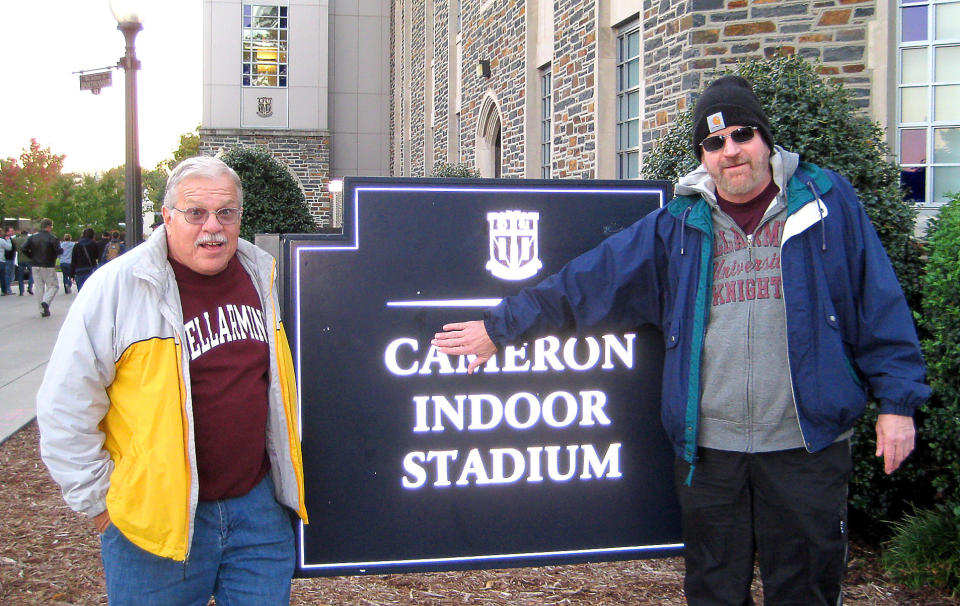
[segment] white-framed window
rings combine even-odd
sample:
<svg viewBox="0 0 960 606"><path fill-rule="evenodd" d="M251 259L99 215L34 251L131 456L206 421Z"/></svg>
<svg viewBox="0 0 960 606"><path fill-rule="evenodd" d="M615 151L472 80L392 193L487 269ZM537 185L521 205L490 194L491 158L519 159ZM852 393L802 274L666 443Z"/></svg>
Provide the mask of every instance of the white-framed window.
<svg viewBox="0 0 960 606"><path fill-rule="evenodd" d="M617 105L616 142L617 164L617 178L623 179L639 178L640 140L640 37L639 22L633 22L620 30L617 37L616 68Z"/></svg>
<svg viewBox="0 0 960 606"><path fill-rule="evenodd" d="M548 64L540 70L539 78L540 84L540 106L541 156L541 179L551 179L552 155L551 151L552 131L552 81L551 66Z"/></svg>
<svg viewBox="0 0 960 606"><path fill-rule="evenodd" d="M252 87L256 86L287 87L288 25L288 6L253 4L244 4L242 8L242 85Z"/></svg>
<svg viewBox="0 0 960 606"><path fill-rule="evenodd" d="M901 180L908 192L908 199L923 206L935 206L944 202L948 193L960 191L960 1L900 0L898 7L898 29L897 154L901 167Z"/></svg>

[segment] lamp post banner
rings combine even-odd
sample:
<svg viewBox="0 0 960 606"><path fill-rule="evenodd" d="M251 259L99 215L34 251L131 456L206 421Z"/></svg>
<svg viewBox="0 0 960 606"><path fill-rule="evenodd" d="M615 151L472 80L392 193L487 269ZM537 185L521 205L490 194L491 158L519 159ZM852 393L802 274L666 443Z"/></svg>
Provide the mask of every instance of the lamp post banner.
<svg viewBox="0 0 960 606"><path fill-rule="evenodd" d="M555 334L504 348L472 375L466 375L467 359L438 353L429 342L445 323L481 319L485 309L560 270L565 263L669 201L670 183L649 181L406 179L347 177L344 184L344 234L288 235L281 238L281 270L285 320L297 371L306 498L310 522L298 529L298 576L314 576L526 566L667 556L681 552L679 514L673 488L673 453L660 422L660 385L663 355L663 336L651 327L627 327L612 332Z"/></svg>

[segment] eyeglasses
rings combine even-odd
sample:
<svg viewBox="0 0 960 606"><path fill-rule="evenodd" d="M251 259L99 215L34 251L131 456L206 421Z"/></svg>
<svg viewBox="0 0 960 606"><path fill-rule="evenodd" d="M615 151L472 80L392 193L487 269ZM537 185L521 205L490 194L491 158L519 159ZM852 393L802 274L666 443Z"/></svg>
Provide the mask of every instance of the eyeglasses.
<svg viewBox="0 0 960 606"><path fill-rule="evenodd" d="M205 224L211 212L205 208L197 207L192 207L184 210L175 207L171 208L182 213L186 222L195 225L200 225ZM222 208L214 212L218 221L222 225L231 225L237 223L241 215L241 208Z"/></svg>
<svg viewBox="0 0 960 606"><path fill-rule="evenodd" d="M757 127L749 126L738 128L726 135L715 135L707 137L701 141L700 145L704 151L710 152L714 152L723 148L727 138L732 139L735 143L740 144L746 143L753 139Z"/></svg>

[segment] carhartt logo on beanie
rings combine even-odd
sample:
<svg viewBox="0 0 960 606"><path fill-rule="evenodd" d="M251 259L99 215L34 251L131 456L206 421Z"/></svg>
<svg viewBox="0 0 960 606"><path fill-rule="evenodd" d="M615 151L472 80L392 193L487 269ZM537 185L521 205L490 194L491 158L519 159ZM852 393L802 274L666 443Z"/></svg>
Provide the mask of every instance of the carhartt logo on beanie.
<svg viewBox="0 0 960 606"><path fill-rule="evenodd" d="M728 75L715 80L700 96L695 107L693 120L693 150L697 158L701 159L702 149L699 144L712 133L730 126L757 126L768 147L773 148L773 140L769 122L758 99L753 92L750 83L740 76Z"/></svg>

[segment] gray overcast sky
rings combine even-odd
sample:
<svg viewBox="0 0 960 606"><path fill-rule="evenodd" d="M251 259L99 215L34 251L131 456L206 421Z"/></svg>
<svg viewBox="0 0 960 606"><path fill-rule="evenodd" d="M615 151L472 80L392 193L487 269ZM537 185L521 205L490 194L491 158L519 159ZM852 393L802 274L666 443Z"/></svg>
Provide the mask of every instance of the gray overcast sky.
<svg viewBox="0 0 960 606"><path fill-rule="evenodd" d="M32 137L55 153L66 155L64 172L99 172L125 163L124 98L124 70L113 70L113 85L97 95L79 89L79 76L71 72L115 65L124 52L124 40L109 9L108 0L2 0L8 63L4 69L6 84L0 97L0 157L18 157ZM180 135L193 130L200 123L202 108L202 0L145 0L144 28L136 39L136 51L143 68L138 74L140 164L148 169L170 156L178 145Z"/></svg>

